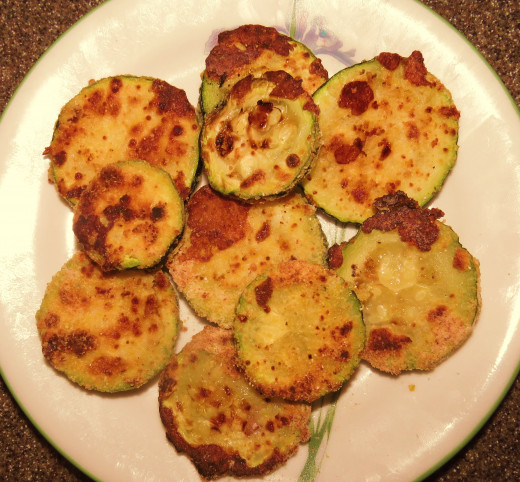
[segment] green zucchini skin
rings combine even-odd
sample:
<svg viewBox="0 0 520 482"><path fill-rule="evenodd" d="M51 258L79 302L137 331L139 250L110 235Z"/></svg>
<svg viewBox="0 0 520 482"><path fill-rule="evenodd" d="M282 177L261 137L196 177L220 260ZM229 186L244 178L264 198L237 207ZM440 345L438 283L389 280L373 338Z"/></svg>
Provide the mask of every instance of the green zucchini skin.
<svg viewBox="0 0 520 482"><path fill-rule="evenodd" d="M255 387L266 396L280 397L288 400L312 402L328 393L338 390L355 372L361 360L360 355L365 343L365 327L359 301L343 280L332 271L323 266L299 260L291 260L282 263L259 276L244 290L237 306L237 316L233 328L237 349L238 361L246 376Z"/></svg>
<svg viewBox="0 0 520 482"><path fill-rule="evenodd" d="M275 28L252 24L247 24L228 31L221 32L218 37L218 41L206 59L206 67L202 75L199 99L199 107L204 116L208 114L225 103L231 89L238 81L250 75L257 78L267 71L284 70L294 78L301 79L303 88L311 94L328 79L328 74L321 62L307 46L279 32Z"/></svg>
<svg viewBox="0 0 520 482"><path fill-rule="evenodd" d="M201 135L201 154L210 185L219 192L247 201L262 199L271 199L284 195L297 185L309 169L319 149L320 143L318 118L319 112L310 95L301 87L301 83L283 71L269 71L259 78L247 77L241 80L232 88L227 101L222 107L206 117Z"/></svg>
<svg viewBox="0 0 520 482"><path fill-rule="evenodd" d="M480 274L478 261L461 244L457 235L452 228L436 219L442 212L416 207L394 207L385 212L379 212L363 224L356 235L348 242L331 247L329 253L329 264L347 283L357 295L362 305L367 332L367 345L361 356L374 367L385 372L396 375L406 370L431 370L454 352L471 334L480 309Z"/></svg>
<svg viewBox="0 0 520 482"><path fill-rule="evenodd" d="M82 251L78 251L65 263L48 284L36 317L43 355L52 367L76 384L88 390L110 393L137 389L148 382L166 366L174 352L174 348L180 327L179 309L177 295L166 273L159 269L149 270L129 270L108 275Z"/></svg>
<svg viewBox="0 0 520 482"><path fill-rule="evenodd" d="M121 270L132 268L146 269L157 265L183 232L185 220L184 203L169 174L160 168L140 160L118 162L104 166L85 188L74 211L73 230L82 247L88 254L104 271Z"/></svg>
<svg viewBox="0 0 520 482"><path fill-rule="evenodd" d="M228 476L244 477L261 476L271 472L281 465L297 451L299 444L307 442L310 435L308 424L311 412L310 404L297 404L278 399L267 399L251 386L236 365L235 349L231 330L223 329L208 325L195 335L172 360L162 375L159 384L159 408L162 421L169 439L180 452L186 453L205 480Z"/></svg>
<svg viewBox="0 0 520 482"><path fill-rule="evenodd" d="M376 198L401 190L423 207L440 190L446 178L456 162L459 114L449 90L434 75L427 71L422 54L417 50L406 58L390 53L382 53L377 57L342 70L316 91L313 97L320 110L320 126L323 144L312 170L302 182L306 194L311 201L335 218L343 222L361 223L374 213L373 204Z"/></svg>
<svg viewBox="0 0 520 482"><path fill-rule="evenodd" d="M142 76L118 75L97 80L82 89L62 107L56 122L51 142L44 152L50 161L48 178L54 183L59 194L74 208L87 184L105 165L124 160L143 160L168 171L184 201L189 197L201 172L199 149L200 119L194 107L190 103L184 91L160 79Z"/></svg>

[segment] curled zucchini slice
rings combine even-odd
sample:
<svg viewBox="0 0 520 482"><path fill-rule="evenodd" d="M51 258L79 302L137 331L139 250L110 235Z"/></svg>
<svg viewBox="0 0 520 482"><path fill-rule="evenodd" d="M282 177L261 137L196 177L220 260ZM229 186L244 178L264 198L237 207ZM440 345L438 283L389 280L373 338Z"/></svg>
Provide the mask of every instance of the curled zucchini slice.
<svg viewBox="0 0 520 482"><path fill-rule="evenodd" d="M231 331L207 325L176 355L163 373L159 385L159 397L160 415L168 437L178 451L188 455L204 479L214 479L225 475L242 477L263 475L272 471L283 463L297 451L299 444L306 442L310 434L307 426L310 415L310 405L292 403L277 399L268 400L251 387L237 367Z"/></svg>
<svg viewBox="0 0 520 482"><path fill-rule="evenodd" d="M319 148L318 111L310 95L301 87L301 83L283 71L267 72L260 78L245 77L232 88L227 103L220 109L215 111L205 119L201 137L201 152L210 185L220 192L246 200L278 196L286 193L297 184L309 168Z"/></svg>
<svg viewBox="0 0 520 482"><path fill-rule="evenodd" d="M320 126L323 143L313 168L303 182L305 193L315 204L340 221L360 223L373 214L373 203L376 198L400 190L423 206L440 190L446 177L456 162L459 113L447 88L425 68L422 54L415 50L409 57L403 58L397 54L381 53L378 57L345 69L337 73L312 96L320 109Z"/></svg>
<svg viewBox="0 0 520 482"><path fill-rule="evenodd" d="M321 62L305 45L279 32L275 28L258 25L243 25L235 29L222 32L218 35L218 42L211 51L206 60L206 67L203 73L199 101L202 112L206 114L221 106L226 100L233 85L243 78L252 75L257 78L267 71L283 70L296 79L301 79L303 88L311 94L328 79L328 74Z"/></svg>
<svg viewBox="0 0 520 482"><path fill-rule="evenodd" d="M278 396L289 400L311 402L328 393L340 389L343 384L354 372L360 362L360 353L364 346L365 332L359 301L339 276L322 266L298 260L291 260L283 263L256 278L244 291L237 306L237 316L233 329L237 346L238 360L246 376L257 389L267 396Z"/></svg>
<svg viewBox="0 0 520 482"><path fill-rule="evenodd" d="M177 295L166 274L159 270L147 272L135 270L106 274L83 252L77 252L53 278L48 285L39 310L36 314L37 326L41 341L43 354L49 363L73 382L87 389L105 392L116 392L138 388L150 380L165 367L172 355L180 326Z"/></svg>
<svg viewBox="0 0 520 482"><path fill-rule="evenodd" d="M384 202L391 201L392 208L378 212L364 223L355 237L347 243L331 247L329 257L331 266L352 288L362 303L367 333L367 345L362 356L376 368L394 375L406 370L431 370L446 358L470 336L479 310L480 302L478 261L461 245L455 232L448 226L435 219L443 214L439 211L422 209L408 200L403 203L395 198L403 198L401 192L396 196L386 196Z"/></svg>
<svg viewBox="0 0 520 482"><path fill-rule="evenodd" d="M91 83L62 107L55 127L51 143L44 152L50 159L49 178L56 186L59 193L74 208L89 182L103 166L123 160L140 159L160 167L169 173L183 199L187 199L199 173L199 150L198 146L200 127L194 107L190 104L184 91L158 79L126 75L105 78Z"/></svg>
<svg viewBox="0 0 520 482"><path fill-rule="evenodd" d="M81 196L74 213L73 230L82 246L91 258L104 270L135 268L148 268L157 264L164 256L170 247L183 231L185 217L184 212L184 203L167 172L144 161L122 161L104 167L90 182Z"/></svg>

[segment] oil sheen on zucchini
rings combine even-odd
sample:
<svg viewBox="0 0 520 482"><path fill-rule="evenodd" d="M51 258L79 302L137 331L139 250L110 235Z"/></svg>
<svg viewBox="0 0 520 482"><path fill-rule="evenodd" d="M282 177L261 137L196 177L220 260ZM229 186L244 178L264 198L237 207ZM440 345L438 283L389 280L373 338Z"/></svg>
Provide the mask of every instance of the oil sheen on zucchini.
<svg viewBox="0 0 520 482"><path fill-rule="evenodd" d="M282 71L269 72L259 78L247 77L239 81L231 90L228 100L224 106L206 117L201 136L201 154L210 185L220 192L247 200L278 196L287 192L296 185L309 168L319 148L318 111L310 95L301 87L301 83Z"/></svg>
<svg viewBox="0 0 520 482"><path fill-rule="evenodd" d="M303 182L306 195L318 206L340 221L360 223L373 214L372 206L375 199L400 189L423 206L440 190L446 177L456 162L459 113L448 90L437 78L427 71L422 54L415 50L407 59L393 53L381 53L378 57L345 69L337 73L312 96L320 109L320 125L323 143L313 168Z"/></svg>
<svg viewBox="0 0 520 482"><path fill-rule="evenodd" d="M430 370L446 358L470 336L479 310L480 303L478 262L460 243L457 235L450 227L436 219L442 212L406 206L395 207L385 212L379 212L364 223L355 237L347 243L330 247L330 264L355 292L362 304L367 333L367 344L362 356L374 367L386 372L397 374L405 370Z"/></svg>

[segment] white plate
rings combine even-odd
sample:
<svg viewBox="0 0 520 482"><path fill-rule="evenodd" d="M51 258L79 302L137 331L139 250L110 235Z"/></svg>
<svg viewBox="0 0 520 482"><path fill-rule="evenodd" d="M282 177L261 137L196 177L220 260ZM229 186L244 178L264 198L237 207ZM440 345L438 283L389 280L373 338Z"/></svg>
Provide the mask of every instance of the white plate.
<svg viewBox="0 0 520 482"><path fill-rule="evenodd" d="M315 420L334 417L329 438L324 437L315 465L321 468L317 480L372 480L413 479L431 471L459 449L488 418L518 373L520 346L520 213L518 197L520 190L520 122L518 113L499 80L474 49L452 28L421 5L410 0L274 1L199 1L195 10L191 0L142 0L138 2L111 0L87 16L52 47L27 77L4 114L0 128L0 320L0 363L2 374L22 407L40 430L67 457L92 476L106 481L198 479L191 462L176 453L166 440L158 414L156 381L136 393L111 396L85 392L55 373L43 360L34 318L48 281L76 249L71 227L71 212L47 181L47 162L42 156L61 106L92 78L127 73L159 77L185 90L195 105L205 57L217 30L232 28L244 23L259 23L293 31L320 56L331 75L346 64L373 57L383 50L407 55L414 49L422 50L428 69L437 75L452 92L461 115L458 162L433 205L445 211L447 222L457 231L463 244L481 261L483 310L473 335L461 349L432 372L387 377L364 365L334 403L314 412ZM266 480L297 479L308 459L308 447L303 445L296 456ZM179 349L201 325L182 308L188 330L178 343Z"/></svg>

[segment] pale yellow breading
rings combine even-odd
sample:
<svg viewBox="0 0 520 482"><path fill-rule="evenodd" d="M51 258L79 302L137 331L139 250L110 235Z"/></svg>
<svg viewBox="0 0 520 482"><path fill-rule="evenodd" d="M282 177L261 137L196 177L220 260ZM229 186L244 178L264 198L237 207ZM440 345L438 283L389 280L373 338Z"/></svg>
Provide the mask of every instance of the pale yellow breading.
<svg viewBox="0 0 520 482"><path fill-rule="evenodd" d="M91 180L82 194L74 213L73 230L82 246L92 259L104 270L136 268L142 269L151 267L159 263L170 247L183 231L185 217L184 203L167 172L144 161L135 160L118 162L106 166Z"/></svg>
<svg viewBox="0 0 520 482"><path fill-rule="evenodd" d="M365 345L365 330L359 302L343 280L334 272L320 265L299 260L292 260L283 262L256 278L244 291L238 303L233 331L237 346L239 363L246 376L255 387L266 396L277 396L288 400L312 402L328 393L336 391L353 375L361 360L360 354Z"/></svg>
<svg viewBox="0 0 520 482"><path fill-rule="evenodd" d="M383 53L374 59L346 68L335 75L312 96L320 109L320 128L322 136L322 146L312 169L302 183L306 194L315 204L340 221L360 223L373 214L373 203L376 198L400 190L423 206L440 190L446 177L456 162L459 112L448 89L433 75L427 71L421 52L415 51L407 59L395 54Z"/></svg>
<svg viewBox="0 0 520 482"><path fill-rule="evenodd" d="M339 275L348 283L361 301L367 332L367 344L362 357L377 369L397 375L405 370L431 370L446 358L468 338L472 332L480 308L479 263L460 243L458 237L450 227L436 220L423 224L407 212L402 212L394 229L385 230L378 229L366 230L366 221L356 236L346 244L332 246L331 264ZM392 220L391 211L381 216L382 226L390 226ZM429 243L421 244L426 238ZM419 245L414 244L419 239Z"/></svg>
<svg viewBox="0 0 520 482"><path fill-rule="evenodd" d="M194 193L187 205L187 218L185 231L180 242L168 260L168 268L177 287L197 314L224 328L231 328L235 317L235 306L244 288L259 274L283 260L294 258L325 264L327 251L326 241L314 208L297 191L279 200L253 204L245 204L220 195L206 185Z"/></svg>
<svg viewBox="0 0 520 482"><path fill-rule="evenodd" d="M87 389L108 392L136 389L154 377L167 363L172 355L180 324L178 310L177 295L166 274L159 270L149 272L133 270L108 274L101 271L84 252L77 252L53 278L48 285L40 308L36 314L38 331L41 339L43 355L54 368L67 376L70 380Z"/></svg>
<svg viewBox="0 0 520 482"><path fill-rule="evenodd" d="M91 83L65 104L59 115L50 145L43 151L50 159L49 177L59 192L74 208L87 184L103 166L123 160L140 159L162 168L170 174L182 198L187 199L198 174L199 162L198 142L200 127L194 107L190 104L185 92L160 79L124 75L105 78Z"/></svg>
<svg viewBox="0 0 520 482"><path fill-rule="evenodd" d="M308 425L311 405L291 403L278 399L266 399L250 386L236 366L236 358L231 331L207 325L176 355L163 373L159 385L159 400L160 414L168 437L178 451L186 453L204 478L211 479L226 475L242 477L263 475L274 470L297 451L299 444L306 442L310 435Z"/></svg>

